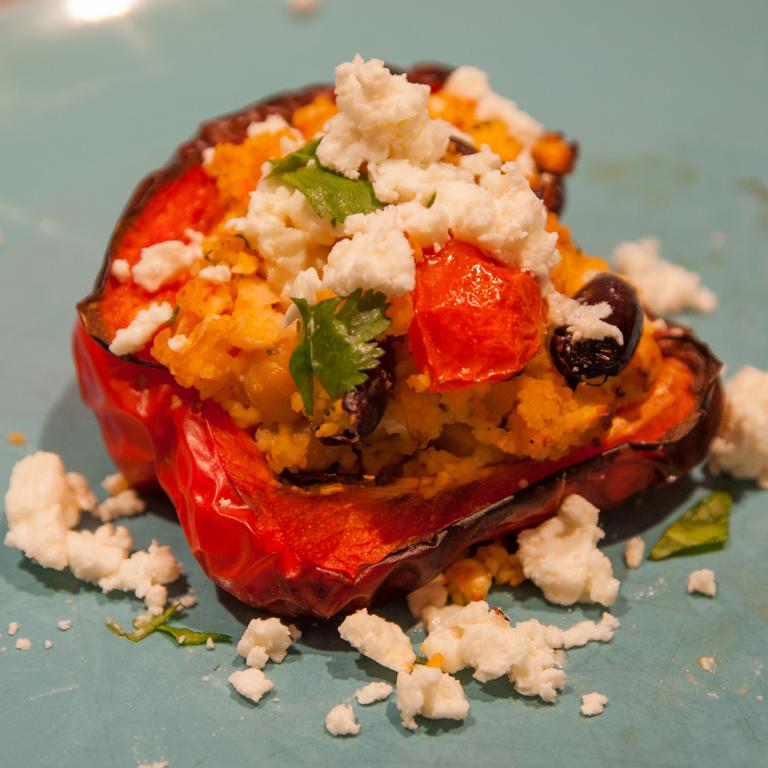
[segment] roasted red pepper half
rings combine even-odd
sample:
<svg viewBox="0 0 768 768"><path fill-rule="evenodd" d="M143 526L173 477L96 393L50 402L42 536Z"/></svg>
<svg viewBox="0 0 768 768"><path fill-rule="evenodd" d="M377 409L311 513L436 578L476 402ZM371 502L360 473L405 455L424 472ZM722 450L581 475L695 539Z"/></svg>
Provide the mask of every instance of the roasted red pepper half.
<svg viewBox="0 0 768 768"><path fill-rule="evenodd" d="M720 363L687 330L675 327L658 339L664 360L652 396L653 408L624 415L630 426L614 443L587 446L554 463L525 460L496 467L473 482L425 498L415 478L402 478L387 482L326 482L303 488L283 482L271 472L249 433L236 427L215 402L200 402L195 392L180 387L165 369L140 356L122 359L105 349L116 329L128 322L145 297L122 289L109 273L112 262L149 243L177 237L189 226L203 227L211 211L209 182L200 169L202 150L221 141L243 141L248 123L275 112L287 117L323 89L316 88L280 97L205 125L196 139L184 145L169 166L146 179L127 206L109 245L106 262L93 293L79 305L80 319L73 334L74 354L82 398L97 416L107 448L120 470L138 487L158 482L173 502L192 551L212 581L245 602L277 613L327 616L368 604L375 598L414 588L440 572L470 544L537 523L554 512L565 494L578 492L603 509L615 507L635 492L683 474L701 460L721 418ZM447 70L423 67L408 74L439 89Z"/></svg>

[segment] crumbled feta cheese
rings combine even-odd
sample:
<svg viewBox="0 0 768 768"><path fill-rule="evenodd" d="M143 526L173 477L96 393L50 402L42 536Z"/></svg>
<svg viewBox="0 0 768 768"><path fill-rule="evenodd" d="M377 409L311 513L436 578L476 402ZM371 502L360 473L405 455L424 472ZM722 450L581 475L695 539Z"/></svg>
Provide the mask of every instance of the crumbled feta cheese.
<svg viewBox="0 0 768 768"><path fill-rule="evenodd" d="M392 75L380 60L373 59L366 62L358 54L351 62L343 63L336 68L336 102L340 112L329 120L317 151L318 158L321 164L353 179L358 178L361 165L365 162L369 169L390 158L400 158L424 165L438 162L446 152L451 132L450 124L430 118L428 108L430 89L425 85L409 83L405 75Z"/></svg>
<svg viewBox="0 0 768 768"><path fill-rule="evenodd" d="M45 640L44 643L44 647L47 651L48 650L52 648L54 644L51 640Z"/></svg>
<svg viewBox="0 0 768 768"><path fill-rule="evenodd" d="M702 670L709 672L711 672L717 667L714 657L708 656L702 656L698 658L698 663Z"/></svg>
<svg viewBox="0 0 768 768"><path fill-rule="evenodd" d="M360 725L356 720L351 706L347 704L339 704L329 711L325 718L325 728L332 736L352 736L357 735L360 731Z"/></svg>
<svg viewBox="0 0 768 768"><path fill-rule="evenodd" d="M608 317L613 311L611 305L606 302L600 302L596 304L586 304L554 291L547 294L549 309L549 322L551 326L558 326L565 325L568 331L576 342L584 340L612 338L619 344L623 344L623 334L617 326L605 322L604 318Z"/></svg>
<svg viewBox="0 0 768 768"><path fill-rule="evenodd" d="M127 260L123 259L116 259L112 262L111 271L112 275L121 283L125 283L130 279L131 273L131 269Z"/></svg>
<svg viewBox="0 0 768 768"><path fill-rule="evenodd" d="M168 302L158 303L154 302L147 307L138 311L135 317L127 327L119 329L115 334L112 342L109 346L109 351L118 356L132 353L140 350L153 338L157 331L169 322L173 314L173 309Z"/></svg>
<svg viewBox="0 0 768 768"><path fill-rule="evenodd" d="M519 108L515 102L500 96L491 90L487 75L484 71L470 66L462 66L454 70L449 76L444 86L444 92L458 97L477 101L475 113L478 120L500 120L506 127L510 134L525 144L530 145L543 134L544 129L534 118Z"/></svg>
<svg viewBox="0 0 768 768"><path fill-rule="evenodd" d="M188 229L185 233L190 242L186 243L179 240L164 241L142 249L139 260L132 268L132 275L135 283L151 293L157 292L160 288L176 279L203 258L202 246L203 234Z"/></svg>
<svg viewBox="0 0 768 768"><path fill-rule="evenodd" d="M224 264L217 264L204 267L198 272L197 276L202 279L210 282L222 284L230 282L232 275L231 271L228 265Z"/></svg>
<svg viewBox="0 0 768 768"><path fill-rule="evenodd" d="M645 542L638 534L626 541L624 552L624 559L627 567L634 569L638 568L642 563L645 551Z"/></svg>
<svg viewBox="0 0 768 768"><path fill-rule="evenodd" d="M436 668L417 665L411 672L403 671L398 672L396 685L397 695L397 707L400 712L402 725L406 728L413 730L418 727L414 716L419 715L432 719L450 719L463 720L469 712L469 705L459 680Z"/></svg>
<svg viewBox="0 0 768 768"><path fill-rule="evenodd" d="M18 622L11 621L8 626L7 632L9 636L15 636L19 630L19 626Z"/></svg>
<svg viewBox="0 0 768 768"><path fill-rule="evenodd" d="M599 622L587 620L582 621L563 631L562 640L562 647L566 649L583 646L591 642L609 642L620 625L619 620L609 613L604 611Z"/></svg>
<svg viewBox="0 0 768 768"><path fill-rule="evenodd" d="M701 285L701 279L699 275L667 261L661 257L659 242L654 238L647 238L632 242L622 242L615 249L613 254L618 270L629 278L638 290L642 302L652 313L660 315L678 313L688 309L704 313L711 313L717 307L717 296L712 291Z"/></svg>
<svg viewBox="0 0 768 768"><path fill-rule="evenodd" d="M392 694L393 688L389 683L376 681L378 682L372 682L360 688L355 692L354 696L358 703L362 705L368 705L385 700Z"/></svg>
<svg viewBox="0 0 768 768"><path fill-rule="evenodd" d="M293 642L289 628L276 618L272 617L267 619L252 619L245 630L237 645L237 652L245 658L248 665L260 669L264 667L269 659L278 663L283 661L290 646Z"/></svg>
<svg viewBox="0 0 768 768"><path fill-rule="evenodd" d="M230 220L226 226L243 234L265 260L267 281L279 292L290 283L298 272L322 262L326 257L329 247L335 242L336 234L329 221L318 217L302 193L279 184L264 177L251 195L248 211L245 217Z"/></svg>
<svg viewBox="0 0 768 768"><path fill-rule="evenodd" d="M116 496L121 492L130 488L130 484L123 474L118 472L107 476L102 480L101 485L104 490L111 496Z"/></svg>
<svg viewBox="0 0 768 768"><path fill-rule="evenodd" d="M564 500L556 517L546 521L536 528L523 531L518 535L519 548L517 553L526 576L541 588L547 600L560 605L570 605L576 602L593 602L608 606L612 605L618 596L619 582L613 576L611 562L597 547L597 543L604 537L604 532L597 526L599 510L579 495L570 495Z"/></svg>
<svg viewBox="0 0 768 768"><path fill-rule="evenodd" d="M408 670L417 658L408 637L398 625L379 616L368 613L367 609L363 608L346 617L339 627L339 635L362 654L382 665L395 671Z"/></svg>
<svg viewBox="0 0 768 768"><path fill-rule="evenodd" d="M209 636L206 641L206 649L209 650L214 650L215 648L215 643L212 637Z"/></svg>
<svg viewBox="0 0 768 768"><path fill-rule="evenodd" d="M286 129L300 138L300 134L279 114L270 114L262 121L251 122L248 126L247 131L248 138L252 138L267 133L277 133Z"/></svg>
<svg viewBox="0 0 768 768"><path fill-rule="evenodd" d="M563 669L564 661L564 653L558 649L562 642L562 632L557 627L543 624L534 619L516 623L515 628L516 632L526 638L528 642L527 650L522 660L512 666L508 675L517 692L526 696L537 696L546 702L554 702L558 691L565 687L566 675Z"/></svg>
<svg viewBox="0 0 768 768"><path fill-rule="evenodd" d="M596 692L581 695L581 702L580 711L585 716L595 716L601 714L608 702L608 697L603 694Z"/></svg>
<svg viewBox="0 0 768 768"><path fill-rule="evenodd" d="M273 688L273 683L264 674L260 669L250 668L249 669L236 671L231 674L228 679L230 683L240 695L256 703L258 703L265 694Z"/></svg>
<svg viewBox="0 0 768 768"><path fill-rule="evenodd" d="M446 585L446 580L444 574L440 574L426 584L408 594L407 601L409 609L414 617L421 620L425 608L430 607L440 608L446 606L448 595Z"/></svg>
<svg viewBox="0 0 768 768"><path fill-rule="evenodd" d="M62 619L57 622L57 628L61 631L67 631L71 628L72 624L71 620L67 619Z"/></svg>
<svg viewBox="0 0 768 768"><path fill-rule="evenodd" d="M744 366L726 386L725 414L718 434L711 446L709 456L709 469L717 474L724 471L739 479L754 479L761 488L768 489L768 372L761 371L751 366Z"/></svg>
<svg viewBox="0 0 768 768"><path fill-rule="evenodd" d="M207 167L212 163L215 156L215 147L211 146L203 149L201 154L203 167Z"/></svg>
<svg viewBox="0 0 768 768"><path fill-rule="evenodd" d="M68 566L77 578L96 583L106 592L115 589L134 591L137 596L144 599L149 607L157 609L165 604L167 592L163 585L175 580L182 569L167 547L159 546L154 540L147 551L129 554L133 542L127 529L106 524L93 531L73 531L80 518L80 507L91 503L92 495L81 475L66 473L60 458L55 454L39 452L22 459L14 468L6 498L6 506L9 528L4 543L21 549L25 555L47 567L62 570Z"/></svg>
<svg viewBox="0 0 768 768"><path fill-rule="evenodd" d="M710 597L715 597L717 590L714 571L710 569L699 569L691 572L688 577L687 586L688 593L698 593Z"/></svg>
<svg viewBox="0 0 768 768"><path fill-rule="evenodd" d="M195 595L190 593L182 596L179 600L179 602L183 608L188 609L194 607L197 603L197 599Z"/></svg>
<svg viewBox="0 0 768 768"><path fill-rule="evenodd" d="M93 513L95 516L103 522L109 522L118 518L135 516L145 511L146 505L134 489L128 488L117 493L99 504Z"/></svg>
<svg viewBox="0 0 768 768"><path fill-rule="evenodd" d="M31 640L27 638L18 638L15 643L15 647L17 650L26 651L30 650L32 646Z"/></svg>
<svg viewBox="0 0 768 768"><path fill-rule="evenodd" d="M80 519L80 504L83 492L79 482L73 483L74 473L67 474L60 457L52 453L39 451L23 458L14 466L5 498L5 505L9 529L4 541L6 545L20 549L29 557L43 566L62 570L68 564L66 531L76 526Z"/></svg>

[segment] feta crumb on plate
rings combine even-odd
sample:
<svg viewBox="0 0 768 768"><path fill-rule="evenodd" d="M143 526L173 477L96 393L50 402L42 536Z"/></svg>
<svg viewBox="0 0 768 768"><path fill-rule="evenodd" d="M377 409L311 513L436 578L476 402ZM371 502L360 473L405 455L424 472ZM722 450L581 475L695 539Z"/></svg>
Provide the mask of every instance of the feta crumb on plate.
<svg viewBox="0 0 768 768"><path fill-rule="evenodd" d="M442 607L446 605L448 597L445 576L441 573L428 583L413 591L407 595L407 602L409 609L414 617L421 619L425 608L430 607Z"/></svg>
<svg viewBox="0 0 768 768"><path fill-rule="evenodd" d="M130 517L143 513L146 508L146 504L138 495L134 489L128 488L118 492L99 504L92 514L103 522L108 522L123 517Z"/></svg>
<svg viewBox="0 0 768 768"><path fill-rule="evenodd" d="M624 552L624 559L627 567L634 569L638 568L642 563L645 551L645 542L638 534L626 541Z"/></svg>
<svg viewBox="0 0 768 768"><path fill-rule="evenodd" d="M132 275L135 283L151 293L155 293L163 286L171 282L185 272L194 264L203 258L202 246L203 234L188 229L185 234L189 241L188 243L178 240L160 242L142 249L139 260L132 268Z"/></svg>
<svg viewBox="0 0 768 768"><path fill-rule="evenodd" d="M130 489L130 484L123 474L119 472L106 476L101 482L102 488L111 496L116 496L121 492Z"/></svg>
<svg viewBox="0 0 768 768"><path fill-rule="evenodd" d="M611 561L597 548L597 544L605 535L598 525L598 509L581 496L571 495L564 500L556 517L546 521L536 528L525 530L518 535L519 548L517 553L526 576L539 587L550 602L562 605L571 605L577 602L591 602L611 606L618 597L619 583L613 576Z"/></svg>
<svg viewBox="0 0 768 768"><path fill-rule="evenodd" d="M717 667L714 657L710 656L702 656L698 658L698 663L702 670L709 672L711 672Z"/></svg>
<svg viewBox="0 0 768 768"><path fill-rule="evenodd" d="M761 488L768 489L768 372L761 371L751 366L745 366L726 385L726 398L724 418L719 431L710 448L709 469L715 473L726 472L739 479L755 479Z"/></svg>
<svg viewBox="0 0 768 768"><path fill-rule="evenodd" d="M589 717L601 714L608 702L608 697L603 694L596 692L591 692L581 696L581 703L580 710L582 714Z"/></svg>
<svg viewBox="0 0 768 768"><path fill-rule="evenodd" d="M254 619L250 621L237 645L237 652L246 659L247 666L262 669L269 660L279 663L283 661L293 640L290 629L275 617L265 619Z"/></svg>
<svg viewBox="0 0 768 768"><path fill-rule="evenodd" d="M72 624L71 620L67 619L62 619L57 622L57 628L61 631L67 631L71 628Z"/></svg>
<svg viewBox="0 0 768 768"><path fill-rule="evenodd" d="M265 694L273 688L273 683L264 674L260 669L252 668L235 671L228 678L229 682L240 695L256 703L258 703Z"/></svg>
<svg viewBox="0 0 768 768"><path fill-rule="evenodd" d="M401 714L401 722L404 727L413 730L417 728L415 717L419 715L432 719L450 719L463 720L467 716L470 707L460 683L457 679L439 669L425 666L416 666L411 672L403 671L398 673L396 686L397 694L397 707Z"/></svg>
<svg viewBox="0 0 768 768"><path fill-rule="evenodd" d="M8 626L7 632L9 636L15 636L21 626L16 621L11 621Z"/></svg>
<svg viewBox="0 0 768 768"><path fill-rule="evenodd" d="M117 330L109 347L110 351L114 354L120 356L139 351L147 344L160 329L170 321L174 310L168 302L158 303L154 302L139 311L127 327Z"/></svg>
<svg viewBox="0 0 768 768"><path fill-rule="evenodd" d="M45 640L44 643L44 647L47 651L48 650L52 648L54 644L51 640Z"/></svg>
<svg viewBox="0 0 768 768"><path fill-rule="evenodd" d="M689 594L698 593L710 597L715 597L717 590L714 571L710 569L699 569L691 572L688 577L687 586L687 590Z"/></svg>
<svg viewBox="0 0 768 768"><path fill-rule="evenodd" d="M32 643L30 639L21 637L17 639L15 643L15 647L17 650L26 651L31 649Z"/></svg>
<svg viewBox="0 0 768 768"><path fill-rule="evenodd" d="M392 694L393 690L392 686L388 683L380 681L374 681L360 688L355 692L354 697L359 704L364 705L368 705L385 700Z"/></svg>
<svg viewBox="0 0 768 768"><path fill-rule="evenodd" d="M717 307L717 295L702 285L699 275L667 261L661 257L659 242L654 238L647 238L632 242L622 242L614 250L614 258L619 271L625 275L636 287L640 295L643 305L656 315L675 314L689 309L704 313L711 313Z"/></svg>
<svg viewBox="0 0 768 768"><path fill-rule="evenodd" d="M373 614L369 614L367 609L363 608L346 617L339 627L339 635L364 655L384 666L395 671L404 671L409 669L417 657L409 639L398 625Z"/></svg>
<svg viewBox="0 0 768 768"><path fill-rule="evenodd" d="M563 632L563 643L562 647L566 649L583 646L590 642L609 642L613 637L615 632L620 626L619 620L609 613L603 612L600 622L587 620L579 622Z"/></svg>
<svg viewBox="0 0 768 768"><path fill-rule="evenodd" d="M325 728L332 736L352 736L357 735L360 731L360 725L356 720L351 706L347 704L339 704L329 711L325 718Z"/></svg>

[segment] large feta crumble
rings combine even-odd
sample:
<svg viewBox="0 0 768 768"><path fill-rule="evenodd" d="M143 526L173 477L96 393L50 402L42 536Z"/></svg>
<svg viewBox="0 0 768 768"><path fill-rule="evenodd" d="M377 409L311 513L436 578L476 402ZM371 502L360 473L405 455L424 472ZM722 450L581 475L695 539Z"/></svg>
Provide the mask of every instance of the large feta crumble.
<svg viewBox="0 0 768 768"><path fill-rule="evenodd" d="M413 591L407 595L407 603L412 615L418 619L422 619L424 612L426 608L440 608L446 605L448 598L448 594L445 576L441 573L429 582L421 587Z"/></svg>
<svg viewBox="0 0 768 768"><path fill-rule="evenodd" d="M95 499L82 475L66 472L60 457L56 454L40 451L23 458L14 467L5 501L9 530L5 538L5 544L19 549L42 566L60 570L69 567L77 578L97 584L105 592L116 590L131 591L144 600L152 612L160 612L167 601L167 586L181 574L181 567L168 548L153 541L147 551L130 552L134 543L127 528L104 524L92 531L76 531L82 509L95 509Z"/></svg>
<svg viewBox="0 0 768 768"><path fill-rule="evenodd" d="M129 354L141 350L154 336L161 328L169 322L173 314L173 309L168 302L157 303L153 302L146 308L139 310L133 320L124 328L117 330L111 343L108 348L112 353L119 356Z"/></svg>
<svg viewBox="0 0 768 768"><path fill-rule="evenodd" d="M761 488L768 489L768 372L761 371L751 366L744 366L726 386L726 398L724 418L717 436L711 446L709 456L709 467L714 473L726 472L739 479L754 479Z"/></svg>
<svg viewBox="0 0 768 768"><path fill-rule="evenodd" d="M708 597L715 597L717 590L714 570L710 569L699 569L691 572L688 577L687 584L687 590L689 594L698 593Z"/></svg>
<svg viewBox="0 0 768 768"><path fill-rule="evenodd" d="M661 257L659 241L654 238L646 238L636 241L622 242L615 249L613 254L618 270L629 278L638 290L643 304L653 313L659 315L674 314L689 309L704 313L712 312L717 307L717 295L702 285L700 275L667 261Z"/></svg>
<svg viewBox="0 0 768 768"><path fill-rule="evenodd" d="M187 229L185 235L189 241L174 240L164 241L142 249L137 263L133 266L131 271L134 282L149 292L154 293L186 272L195 264L203 259L202 243L203 237L201 233Z"/></svg>
<svg viewBox="0 0 768 768"><path fill-rule="evenodd" d="M293 640L290 629L275 617L265 619L252 619L245 630L237 645L237 652L246 659L247 666L262 669L269 659L280 664L284 659Z"/></svg>
<svg viewBox="0 0 768 768"><path fill-rule="evenodd" d="M374 614L369 614L367 609L363 608L346 617L339 627L339 635L360 652L383 666L398 672L410 669L416 659L416 655L408 637L398 625Z"/></svg>
<svg viewBox="0 0 768 768"><path fill-rule="evenodd" d="M264 674L260 669L252 668L242 670L238 670L229 675L228 680L235 690L242 696L249 699L257 704L265 694L273 688L273 683Z"/></svg>
<svg viewBox="0 0 768 768"><path fill-rule="evenodd" d="M416 666L411 672L403 671L398 673L396 685L397 697L397 707L400 712L402 725L406 728L413 730L417 728L415 717L419 715L432 719L448 719L463 720L467 716L470 707L460 683L457 679L439 669L425 666Z"/></svg>
<svg viewBox="0 0 768 768"><path fill-rule="evenodd" d="M580 495L571 495L564 500L556 517L546 521L536 528L523 531L518 535L519 548L517 553L526 576L542 589L546 600L561 605L571 605L577 602L590 602L610 606L614 603L618 595L619 583L613 576L611 561L597 548L597 544L605 535L598 525L599 510Z"/></svg>
<svg viewBox="0 0 768 768"><path fill-rule="evenodd" d="M360 725L355 719L354 713L351 706L347 704L340 704L331 709L325 717L325 728L332 736L352 736L357 735L360 731Z"/></svg>
<svg viewBox="0 0 768 768"><path fill-rule="evenodd" d="M645 541L637 534L626 541L624 552L624 559L627 567L634 569L638 568L642 563L645 551Z"/></svg>
<svg viewBox="0 0 768 768"><path fill-rule="evenodd" d="M604 612L599 622L588 620L582 621L563 631L562 640L562 648L567 649L584 646L590 642L602 642L606 643L611 641L615 632L620 626L619 620L608 612Z"/></svg>

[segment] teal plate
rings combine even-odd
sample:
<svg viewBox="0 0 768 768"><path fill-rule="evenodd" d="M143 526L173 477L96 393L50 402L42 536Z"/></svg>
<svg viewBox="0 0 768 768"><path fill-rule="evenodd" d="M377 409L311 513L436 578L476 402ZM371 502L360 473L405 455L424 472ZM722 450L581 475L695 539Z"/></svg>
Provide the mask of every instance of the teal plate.
<svg viewBox="0 0 768 768"><path fill-rule="evenodd" d="M68 348L75 303L90 287L113 223L138 178L164 161L199 122L280 89L331 78L333 66L357 52L403 64L424 60L477 64L490 72L494 86L547 124L580 140L582 151L565 218L587 250L606 255L618 240L657 235L668 257L697 270L721 298L716 314L689 320L734 371L747 362L768 369L768 149L765 141L768 124L768 6L763 2L525 3L320 0L315 14L293 15L281 0L145 0L0 3L0 352L0 431L23 430L27 447L0 442L0 477L7 478L14 462L36 446L61 452L69 468L85 472L94 484L112 469L93 419L79 402ZM141 608L135 599L111 596L25 561L17 551L0 547L0 686L0 763L5 766L124 767L165 759L170 767L263 765L617 766L765 766L767 761L768 707L763 667L768 651L768 495L738 484L730 544L719 553L652 563L627 573L621 561L622 539L637 531L653 542L668 521L712 483L699 476L628 504L605 519L608 552L623 586L615 611L623 624L612 644L568 652L568 685L554 706L516 696L503 680L483 686L463 676L472 711L465 723L427 722L415 734L400 728L394 701L357 709L363 732L355 739L333 739L323 729L323 716L366 680L393 678L344 646L333 623L303 623L304 637L283 663L267 669L276 688L257 706L233 694L225 679L238 664L232 647L182 649L158 635L137 646L113 637L103 626L108 615L124 623ZM156 537L177 551L200 602L188 615L189 625L238 635L253 612L216 590L199 571L165 500L150 499L150 515L127 522L139 546ZM531 615L565 626L598 610L555 610L530 589L492 594L515 621ZM685 595L686 574L702 566L716 569L720 591L714 600ZM596 689L611 699L604 715L590 720L579 716L579 695ZM16 651L4 628L13 619L34 643L29 652ZM131 12L97 22L82 17L120 7ZM715 656L717 669L705 673L696 663L701 655ZM381 609L408 624L400 602ZM69 633L55 630L61 617L74 622Z"/></svg>

